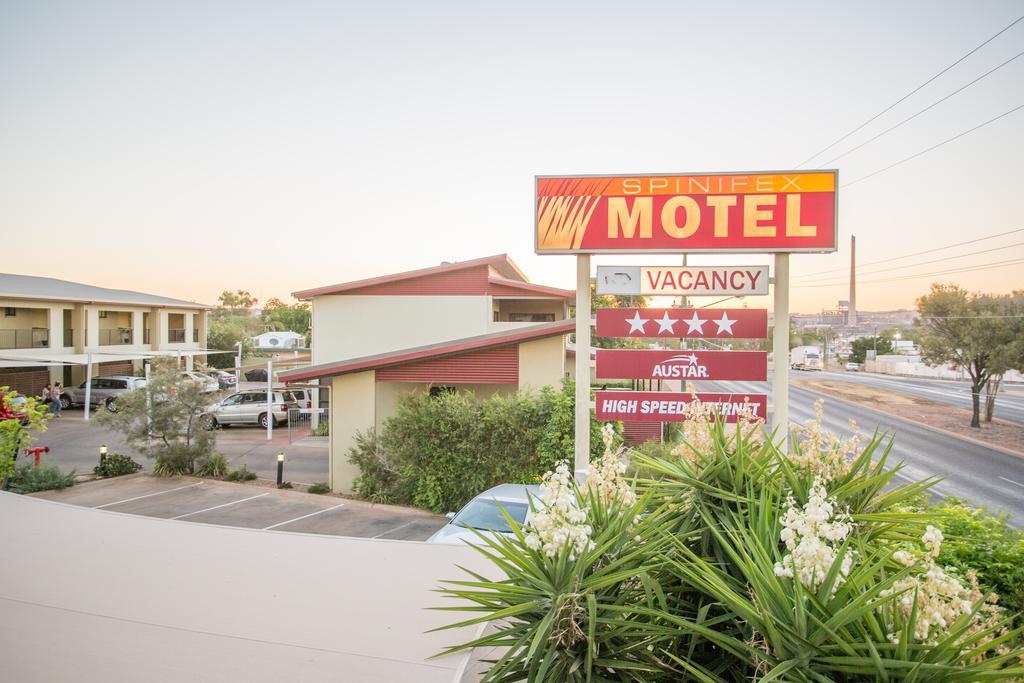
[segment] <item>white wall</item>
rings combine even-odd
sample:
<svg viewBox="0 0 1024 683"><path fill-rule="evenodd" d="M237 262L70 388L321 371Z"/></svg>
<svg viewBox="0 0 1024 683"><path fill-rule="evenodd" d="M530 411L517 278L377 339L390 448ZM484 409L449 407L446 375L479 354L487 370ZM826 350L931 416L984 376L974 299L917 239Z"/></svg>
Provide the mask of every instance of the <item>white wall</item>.
<svg viewBox="0 0 1024 683"><path fill-rule="evenodd" d="M491 331L492 305L490 296L363 296L332 295L315 297L312 303L312 364L318 364L371 355L487 333Z"/></svg>

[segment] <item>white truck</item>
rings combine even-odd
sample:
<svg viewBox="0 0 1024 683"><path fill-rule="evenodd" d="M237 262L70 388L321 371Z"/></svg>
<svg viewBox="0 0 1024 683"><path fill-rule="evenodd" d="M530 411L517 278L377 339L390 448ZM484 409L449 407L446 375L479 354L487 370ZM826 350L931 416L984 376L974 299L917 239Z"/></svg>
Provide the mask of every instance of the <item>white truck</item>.
<svg viewBox="0 0 1024 683"><path fill-rule="evenodd" d="M799 370L816 370L820 371L823 367L820 347L812 346L799 346L791 350L790 355L790 364L791 368Z"/></svg>

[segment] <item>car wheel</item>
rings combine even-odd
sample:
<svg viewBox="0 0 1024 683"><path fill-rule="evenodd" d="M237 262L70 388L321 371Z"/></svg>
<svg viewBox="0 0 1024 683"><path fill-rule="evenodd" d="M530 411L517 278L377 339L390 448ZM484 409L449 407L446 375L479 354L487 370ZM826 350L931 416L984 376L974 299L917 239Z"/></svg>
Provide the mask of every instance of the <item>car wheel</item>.
<svg viewBox="0 0 1024 683"><path fill-rule="evenodd" d="M258 423L261 428L266 429L268 426L268 417L266 413L264 413L259 415L258 419Z"/></svg>
<svg viewBox="0 0 1024 683"><path fill-rule="evenodd" d="M70 399L66 396L62 395L59 399L61 404L62 409L68 409L71 407L71 403Z"/></svg>
<svg viewBox="0 0 1024 683"><path fill-rule="evenodd" d="M210 416L207 421L206 428L209 432L220 428L220 424L216 417Z"/></svg>
<svg viewBox="0 0 1024 683"><path fill-rule="evenodd" d="M112 413L116 413L117 409L116 402L114 398L109 398L105 400L104 406L108 412Z"/></svg>

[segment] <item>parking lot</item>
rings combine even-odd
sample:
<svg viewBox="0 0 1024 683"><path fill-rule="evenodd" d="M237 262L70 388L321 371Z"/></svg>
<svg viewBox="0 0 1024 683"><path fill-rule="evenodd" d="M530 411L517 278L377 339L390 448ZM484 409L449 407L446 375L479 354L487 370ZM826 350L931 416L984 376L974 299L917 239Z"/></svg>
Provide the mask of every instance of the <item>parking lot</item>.
<svg viewBox="0 0 1024 683"><path fill-rule="evenodd" d="M173 520L266 530L381 539L423 541L448 521L444 517L408 508L374 504L332 496L316 495L255 485L248 485L188 477L157 478L141 473L132 475L84 483L59 491L47 491L34 496L70 504L116 512Z"/></svg>

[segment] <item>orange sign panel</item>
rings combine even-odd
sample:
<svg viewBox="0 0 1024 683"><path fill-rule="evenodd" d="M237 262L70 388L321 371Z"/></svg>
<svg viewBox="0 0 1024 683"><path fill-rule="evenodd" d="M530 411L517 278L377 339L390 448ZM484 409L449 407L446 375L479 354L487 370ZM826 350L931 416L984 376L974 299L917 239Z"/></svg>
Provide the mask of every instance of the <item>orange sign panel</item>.
<svg viewBox="0 0 1024 683"><path fill-rule="evenodd" d="M640 175L636 176L536 177L536 253L652 253L831 252L837 250L837 174L836 170L749 173Z"/></svg>

